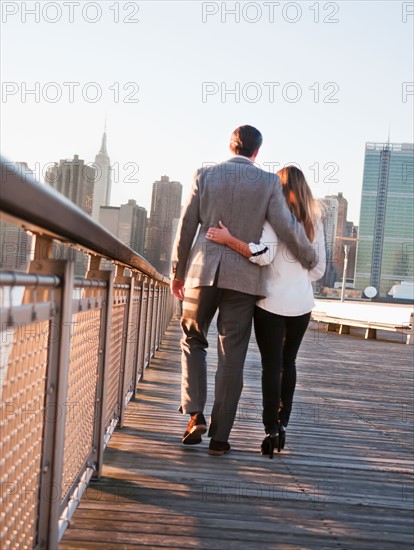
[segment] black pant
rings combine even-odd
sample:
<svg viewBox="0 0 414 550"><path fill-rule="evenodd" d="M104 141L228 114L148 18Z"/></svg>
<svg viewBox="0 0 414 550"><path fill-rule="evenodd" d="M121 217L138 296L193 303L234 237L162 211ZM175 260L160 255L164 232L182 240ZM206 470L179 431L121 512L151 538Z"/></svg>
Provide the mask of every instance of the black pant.
<svg viewBox="0 0 414 550"><path fill-rule="evenodd" d="M296 356L310 320L310 312L300 316L290 317L277 315L256 306L254 317L254 323L256 338L261 355L262 363L263 422L266 433L274 432L279 420L283 425L287 426L290 417L296 383Z"/></svg>

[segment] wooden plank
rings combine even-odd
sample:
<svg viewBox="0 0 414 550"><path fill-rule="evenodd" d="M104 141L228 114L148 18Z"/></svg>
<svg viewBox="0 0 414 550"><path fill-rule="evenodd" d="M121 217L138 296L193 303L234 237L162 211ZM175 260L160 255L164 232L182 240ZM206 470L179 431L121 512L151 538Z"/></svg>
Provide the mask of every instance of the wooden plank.
<svg viewBox="0 0 414 550"><path fill-rule="evenodd" d="M115 431L104 456L103 478L88 488L60 545L61 549L126 548L273 548L337 548L380 549L411 548L413 543L413 451L413 359L409 347L397 342L340 338L338 334L309 329L297 360L298 382L286 449L272 460L259 454L263 430L261 423L260 358L253 335L246 363L244 388L231 438L232 451L221 458L207 455L208 437L198 446L183 446L180 441L188 419L177 412L180 397L180 333L177 321L173 322L139 389L138 398L128 406L124 429ZM209 397L206 408L206 417L211 412L217 349L213 330L209 351Z"/></svg>

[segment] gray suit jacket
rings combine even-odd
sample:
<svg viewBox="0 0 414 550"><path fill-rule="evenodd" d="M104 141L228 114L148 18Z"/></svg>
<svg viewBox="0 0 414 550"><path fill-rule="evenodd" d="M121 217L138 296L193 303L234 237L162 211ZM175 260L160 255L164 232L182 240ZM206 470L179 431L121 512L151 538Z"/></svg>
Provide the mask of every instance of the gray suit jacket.
<svg viewBox="0 0 414 550"><path fill-rule="evenodd" d="M292 261L293 255L308 269L314 267L318 259L307 238L302 226L291 213L287 205L277 175L262 170L245 158L237 156L218 165L202 167L195 173L191 191L182 213L173 249L172 259L176 279L186 279L184 287L213 286L218 269L217 287L235 290L249 294L260 296L264 295L260 274L261 268L227 247L207 240L205 235L209 226L217 226L221 220L234 236L246 242L259 242L265 218L269 221L281 241L289 244L285 255L286 261Z"/></svg>

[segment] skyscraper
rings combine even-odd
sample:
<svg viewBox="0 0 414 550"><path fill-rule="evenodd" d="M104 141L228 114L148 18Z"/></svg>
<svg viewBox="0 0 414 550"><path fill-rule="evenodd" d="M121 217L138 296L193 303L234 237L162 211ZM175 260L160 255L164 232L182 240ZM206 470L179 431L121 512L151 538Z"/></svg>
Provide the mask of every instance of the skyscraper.
<svg viewBox="0 0 414 550"><path fill-rule="evenodd" d="M146 209L138 205L135 200L130 199L127 204L124 204L119 207L105 206L100 206L100 213L99 222L116 236L120 240L125 244L143 256L144 252L145 239L147 222L147 213Z"/></svg>
<svg viewBox="0 0 414 550"><path fill-rule="evenodd" d="M16 269L25 271L28 263L32 244L32 238L25 230L10 222L0 219L0 268L5 269L12 270ZM22 177L29 176L34 178L34 172L28 166L26 162L15 162L12 168L18 170Z"/></svg>
<svg viewBox="0 0 414 550"><path fill-rule="evenodd" d="M355 287L363 291L368 285L376 288L380 297L387 297L389 291L395 283L414 280L413 254L414 250L414 145L406 143L366 143L359 230L359 238L356 262L356 276Z"/></svg>
<svg viewBox="0 0 414 550"><path fill-rule="evenodd" d="M84 160L79 159L78 155L74 155L73 160L67 159L59 162L48 168L45 177L46 182L69 199L87 213L91 215L92 211L94 188L95 172L94 168L85 164Z"/></svg>
<svg viewBox="0 0 414 550"><path fill-rule="evenodd" d="M340 237L345 236L346 230L347 219L348 201L344 197L342 192L338 192L338 195L335 196L338 202L338 213L336 233L336 238Z"/></svg>
<svg viewBox="0 0 414 550"><path fill-rule="evenodd" d="M106 128L105 128L100 149L95 158L95 175L93 199L92 217L97 221L99 221L100 209L101 206L109 206L110 202L112 178L111 173L110 159L107 152L107 139Z"/></svg>
<svg viewBox="0 0 414 550"><path fill-rule="evenodd" d="M326 268L323 280L323 284L329 287L333 287L337 277L337 271L334 263L336 255L336 239L338 219L338 214L339 204L337 198L328 196L321 200L326 206L323 218L323 222L325 235L326 249Z"/></svg>
<svg viewBox="0 0 414 550"><path fill-rule="evenodd" d="M147 230L146 247L145 255L148 261L161 273L168 275L170 271L171 252L172 242L174 237L173 232L173 220L180 217L181 207L182 187L181 183L169 180L169 176L162 176L160 180L153 183L151 208L149 225Z"/></svg>
<svg viewBox="0 0 414 550"><path fill-rule="evenodd" d="M49 167L45 175L45 181L50 185L69 199L88 214L92 213L95 173L95 169L87 164L75 154L73 159L60 160L60 162ZM85 274L88 263L88 256L81 251L68 248L61 244L55 244L54 251L54 256L63 259L72 259L75 263L75 274L81 276Z"/></svg>
<svg viewBox="0 0 414 550"><path fill-rule="evenodd" d="M354 281L355 279L356 254L357 247L358 227L353 224L354 223L349 221L347 224L347 235L353 239L352 241L344 241L344 243L349 244L348 262L346 275L346 279L350 279Z"/></svg>
<svg viewBox="0 0 414 550"><path fill-rule="evenodd" d="M326 196L324 200L327 205L326 199L332 199L336 200L335 207L337 214L336 213L335 235L331 252L332 265L336 274L335 280L337 281L342 276L344 261L344 250L341 238L345 236L346 228L348 201L343 197L343 193L339 191L338 195L334 195Z"/></svg>
<svg viewBox="0 0 414 550"><path fill-rule="evenodd" d="M328 275L330 274L332 279L335 274L335 283L342 280L345 258L345 246L347 246L348 254L348 263L346 279L354 279L356 242L353 227L353 222L347 221L348 202L341 191L336 195L330 195L325 197L324 201L328 206L328 211L334 204L335 208L337 203L337 211L334 242L330 244L331 269ZM327 234L331 239L330 230L328 225L334 223L328 216L327 224ZM331 203L326 199L332 199L335 201Z"/></svg>

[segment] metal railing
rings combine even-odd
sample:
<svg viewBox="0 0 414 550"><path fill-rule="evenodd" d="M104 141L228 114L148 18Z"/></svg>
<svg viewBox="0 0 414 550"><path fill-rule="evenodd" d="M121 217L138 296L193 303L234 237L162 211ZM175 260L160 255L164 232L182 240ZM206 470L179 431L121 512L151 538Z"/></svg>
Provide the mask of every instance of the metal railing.
<svg viewBox="0 0 414 550"><path fill-rule="evenodd" d="M115 427L123 425L125 410L160 342L172 314L173 301L169 289L169 281L136 253L124 245L81 210L54 190L22 175L10 162L1 161L1 217L37 235L34 255L26 272L0 272L1 303L1 406L0 445L1 509L0 548L56 548L91 478L101 476L104 450ZM89 268L84 277L74 277L74 261L56 259L53 254L55 241L77 247L89 255ZM112 269L102 269L104 261L112 263Z"/></svg>

